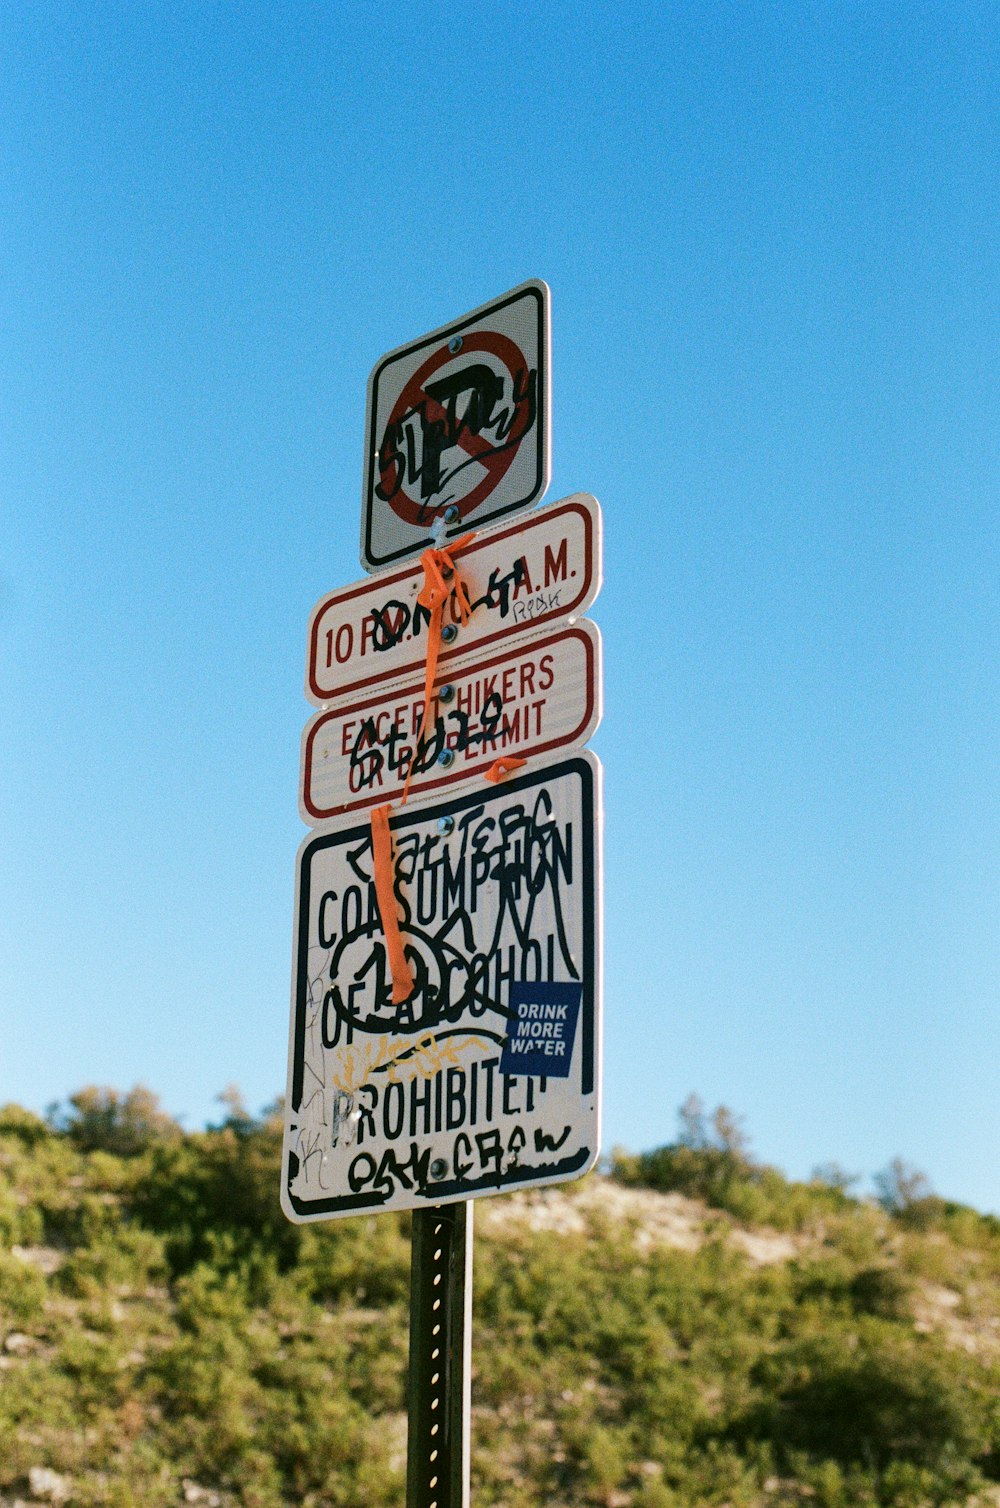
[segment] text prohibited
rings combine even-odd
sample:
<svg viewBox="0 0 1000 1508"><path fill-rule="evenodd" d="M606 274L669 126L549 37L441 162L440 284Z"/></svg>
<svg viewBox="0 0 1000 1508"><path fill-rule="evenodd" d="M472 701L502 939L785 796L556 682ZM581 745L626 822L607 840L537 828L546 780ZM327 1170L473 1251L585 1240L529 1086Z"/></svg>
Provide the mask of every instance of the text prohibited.
<svg viewBox="0 0 1000 1508"><path fill-rule="evenodd" d="M533 1185L578 1177L593 1164L599 1147L600 1005L600 766L583 750L568 758L537 762L501 785L394 813L395 883L402 935L416 987L405 1002L394 1004L373 878L371 831L365 819L345 818L308 839L300 852L296 928L296 954L282 1200L287 1215L300 1221L378 1209L420 1208L527 1183Z"/></svg>

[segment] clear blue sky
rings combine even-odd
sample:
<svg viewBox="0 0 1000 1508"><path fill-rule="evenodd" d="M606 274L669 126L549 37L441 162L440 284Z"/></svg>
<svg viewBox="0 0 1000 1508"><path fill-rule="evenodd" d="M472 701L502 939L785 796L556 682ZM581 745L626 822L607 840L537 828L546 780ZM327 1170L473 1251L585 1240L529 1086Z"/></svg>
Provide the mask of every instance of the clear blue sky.
<svg viewBox="0 0 1000 1508"><path fill-rule="evenodd" d="M213 1095L234 1080L256 1108L284 1089L299 745L306 615L321 593L356 578L366 377L380 353L533 276L553 290L553 498L588 489L605 508L606 585L592 612L606 639L606 716L593 745L606 763L606 1142L647 1148L672 1137L677 1106L691 1090L745 1114L757 1154L799 1177L829 1158L867 1176L898 1153L925 1169L939 1192L999 1211L997 623L999 20L987 4L416 4L15 5L0 22L2 307L0 346L0 1095L39 1109L85 1083L148 1084L193 1127L215 1114Z"/></svg>

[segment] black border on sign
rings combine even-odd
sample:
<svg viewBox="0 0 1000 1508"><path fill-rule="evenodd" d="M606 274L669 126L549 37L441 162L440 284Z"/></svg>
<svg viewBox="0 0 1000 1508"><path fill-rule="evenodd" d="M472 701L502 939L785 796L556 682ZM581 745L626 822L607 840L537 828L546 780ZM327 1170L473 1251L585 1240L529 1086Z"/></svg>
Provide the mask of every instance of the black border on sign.
<svg viewBox="0 0 1000 1508"><path fill-rule="evenodd" d="M533 297L537 304L539 397L536 420L536 473L534 485L526 497L489 512L477 515L469 526L463 520L451 533L470 527L481 528L514 512L528 508L539 499L546 489L545 464L548 415L545 397L548 387L547 323L544 316L544 302L542 292L533 282L460 319L391 353L379 361L373 369L370 380L370 409L366 427L371 429L369 452L365 459L365 489L363 501L363 519L364 525L362 567L369 571L378 571L395 562L418 554L435 542L431 534L400 549L375 558L372 545L372 532L376 471L373 447L379 443L373 429L377 413L379 381L387 368L401 359L446 340L525 297Z"/></svg>
<svg viewBox="0 0 1000 1508"><path fill-rule="evenodd" d="M595 965L600 918L597 907L597 873L598 839L595 820L595 790L599 772L585 757L575 755L542 768L505 779L496 790L480 791L393 814L392 831L399 831L416 822L428 822L442 808L451 816L471 806L488 804L492 796L508 795L574 772L581 779L582 813L582 872L584 919L581 1027L581 1094L592 1094L595 1090L597 1025L596 1012L599 985ZM304 1047L307 1006L311 862L314 855L325 848L361 841L371 832L368 819L354 825L316 836L301 850L300 861L298 926L295 949L296 980L293 1064L290 1111L295 1115L303 1102ZM387 1199L376 1194L352 1193L319 1200L305 1200L291 1193L288 1160L284 1160L282 1174L289 1206L300 1216L354 1212L384 1208ZM517 1166L499 1180L486 1178L471 1182L442 1182L434 1185L435 1198L485 1191L497 1192L535 1177L539 1170L529 1166ZM580 1169L592 1159L593 1149L584 1148L545 1168L546 1181L555 1181Z"/></svg>

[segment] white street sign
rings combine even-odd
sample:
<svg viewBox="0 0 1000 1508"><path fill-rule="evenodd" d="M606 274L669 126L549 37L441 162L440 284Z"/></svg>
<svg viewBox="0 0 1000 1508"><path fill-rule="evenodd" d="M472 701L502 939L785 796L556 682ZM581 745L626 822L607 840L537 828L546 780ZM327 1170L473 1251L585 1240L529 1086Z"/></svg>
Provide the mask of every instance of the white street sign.
<svg viewBox="0 0 1000 1508"><path fill-rule="evenodd" d="M399 799L416 748L409 794L414 798L482 783L483 776L499 756L534 757L586 743L599 723L601 708L600 633L588 619L581 619L504 645L475 658L462 657L438 676L425 734L417 745L424 712L424 677L353 699L338 699L334 710L316 714L307 725L302 742L300 809L304 822L316 824L349 811Z"/></svg>
<svg viewBox="0 0 1000 1508"><path fill-rule="evenodd" d="M454 644L442 647L439 663L443 671L454 657L495 645L533 629L583 613L596 597L601 581L601 518L598 503L588 494L578 493L514 521L481 531L456 557L456 566L468 589L473 610L469 621L462 626L454 597L447 609L459 630ZM416 602L425 581L420 561L346 586L319 600L309 619L305 695L319 706L370 687L381 687L419 673L426 661L428 612Z"/></svg>
<svg viewBox="0 0 1000 1508"><path fill-rule="evenodd" d="M300 849L282 1193L284 1212L298 1222L376 1210L414 1208L578 1177L594 1164L599 1148L601 1004L601 768L592 753L582 751L527 768L500 784L394 813L395 886L402 937L416 986L407 1001L395 1005L373 878L370 823L352 815L309 837Z"/></svg>
<svg viewBox="0 0 1000 1508"><path fill-rule="evenodd" d="M545 494L550 471L549 289L543 281L533 279L456 320L383 356L373 369L368 382L365 470L360 555L365 570L375 570L414 556L433 543L431 526L452 508L444 538L529 507Z"/></svg>

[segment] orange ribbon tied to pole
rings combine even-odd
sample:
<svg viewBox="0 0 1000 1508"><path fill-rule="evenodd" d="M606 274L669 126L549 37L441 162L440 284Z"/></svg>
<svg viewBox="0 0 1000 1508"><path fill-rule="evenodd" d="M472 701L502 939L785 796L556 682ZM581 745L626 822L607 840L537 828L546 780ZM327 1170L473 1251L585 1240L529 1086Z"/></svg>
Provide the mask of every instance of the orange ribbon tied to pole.
<svg viewBox="0 0 1000 1508"><path fill-rule="evenodd" d="M498 784L510 773L525 766L527 762L524 758L516 756L500 756L484 774L485 779Z"/></svg>
<svg viewBox="0 0 1000 1508"><path fill-rule="evenodd" d="M457 572L454 556L475 537L471 532L445 547L427 549L421 557L425 580L417 601L429 612L427 658L422 719L401 796L401 805L406 803L417 751L424 737L429 716L432 692L443 634L443 613L446 604L453 596L457 602L460 621L465 624L472 612L468 591ZM414 990L414 981L405 954L395 900L393 851L389 822L390 804L372 809L371 823L374 882L393 984L392 999L395 1005L407 1000Z"/></svg>
<svg viewBox="0 0 1000 1508"><path fill-rule="evenodd" d="M421 557L425 580L417 600L429 613L423 713L401 798L402 804L406 802L416 754L424 737L430 714L432 692L444 630L443 619L445 606L452 597L457 602L460 621L463 625L467 622L472 610L467 587L459 575L453 557L474 539L474 533L470 532L444 547L426 549Z"/></svg>
<svg viewBox="0 0 1000 1508"><path fill-rule="evenodd" d="M389 819L392 806L384 805L372 810L371 823L374 882L393 984L392 999L394 1004L400 1004L412 994L415 985L406 957L397 913L394 889L394 864Z"/></svg>

